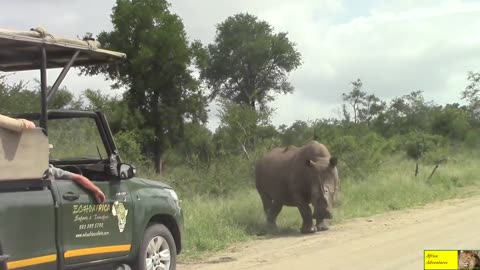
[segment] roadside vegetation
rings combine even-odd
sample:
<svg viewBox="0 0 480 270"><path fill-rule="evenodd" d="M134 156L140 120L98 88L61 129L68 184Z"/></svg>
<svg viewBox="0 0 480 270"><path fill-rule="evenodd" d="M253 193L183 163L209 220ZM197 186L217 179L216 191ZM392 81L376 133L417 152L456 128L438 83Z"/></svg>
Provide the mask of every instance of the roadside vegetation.
<svg viewBox="0 0 480 270"><path fill-rule="evenodd" d="M480 160L480 155L474 150L460 149L450 155L448 162L438 167L434 175L430 178L431 173L435 165L428 162L422 162L417 177L415 173L416 161L407 159L401 153L383 157L388 161L379 169L364 178L358 178L354 175L342 177L342 195L341 204L333 211L334 219L330 222L332 226L353 218L365 217L383 212L421 206L427 203L448 199L471 196L480 189L479 169L476 165ZM253 239L267 238L276 235L298 235L301 224L301 219L297 209L292 207L284 207L278 218L279 231L275 233L268 232L265 223L265 218L260 199L253 186L253 177L234 170L231 176L237 184L237 189L225 190L225 195L218 195L214 192L197 192L186 189L181 191L183 200L182 204L186 214L186 249L181 261L185 262L202 258L203 256L232 247L241 242ZM214 177L215 173L204 174L200 171L192 172L189 167L175 169L163 179L182 179L175 177L184 173L184 177L193 176L184 180L185 184L181 185L176 184L175 187L187 186L187 182L196 182L205 179L223 181ZM243 163L237 165L246 168L250 167L250 162L244 158ZM224 167L227 175L228 167ZM340 168L340 174L345 171Z"/></svg>
<svg viewBox="0 0 480 270"><path fill-rule="evenodd" d="M113 88L122 88L126 91L120 96L111 96L107 89L60 89L48 107L60 109L101 110L105 112L124 160L137 166L140 176L165 181L178 191L185 211L186 245L180 260L187 260L226 248L236 243L257 237L268 237L262 206L254 188L253 168L256 159L273 147L284 145L301 145L311 140L316 140L326 145L339 160L342 194L340 206L334 210L333 226L348 219L421 205L433 201L469 195L480 185L478 164L480 160L480 73L466 71L465 89L453 89L464 103L437 104L425 99L422 91L409 91L387 98L374 96L375 89L366 89L361 79L353 78L348 89L330 89L341 92L342 102L338 104L339 114L336 118L326 118L321 115L311 115L312 122L300 119L290 125L274 126L271 121L276 109L269 105L279 95L297 91L288 79L290 73L302 66L302 56L286 33L276 32L267 22L248 14L234 14L218 24L214 41L209 44L189 40L180 17L170 12L168 3L162 0L118 1L112 12L113 30L93 36L90 32L84 36L96 38L107 48L126 52L129 59L113 67L89 67L80 71L85 75L104 74L115 82ZM38 83L12 82L0 73L0 113L36 112L40 110ZM298 209L285 207L279 217L280 233L296 234L301 224ZM218 102L220 124L216 130L208 130L207 104ZM67 130L58 134L63 143L74 147L65 154L75 154L75 134ZM199 77L194 76L194 70L198 71Z"/></svg>

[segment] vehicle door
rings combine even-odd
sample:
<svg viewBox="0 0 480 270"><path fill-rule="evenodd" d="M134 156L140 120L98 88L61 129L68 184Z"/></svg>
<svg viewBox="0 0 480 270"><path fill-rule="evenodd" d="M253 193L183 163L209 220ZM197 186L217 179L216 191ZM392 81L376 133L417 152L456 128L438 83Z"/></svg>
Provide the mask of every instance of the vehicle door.
<svg viewBox="0 0 480 270"><path fill-rule="evenodd" d="M126 181L121 181L107 176L104 172L104 165L111 150L104 145L105 140L98 129L98 117L93 113L90 117L66 119L49 119L49 137L52 144L51 157L58 166L73 172L85 174L105 195L105 202L100 204L96 202L95 195L71 180L61 179L55 180L60 202L60 216L63 253L66 266L86 263L94 261L120 258L128 255L131 248L133 211L132 202L128 189ZM75 134L67 127L77 127ZM98 173L92 174L96 169Z"/></svg>
<svg viewBox="0 0 480 270"><path fill-rule="evenodd" d="M16 133L0 127L0 265L0 269L28 269L49 270L56 269L57 261L57 255L54 198L49 188L51 182L42 180L44 173L48 166L48 140L43 131L37 128Z"/></svg>

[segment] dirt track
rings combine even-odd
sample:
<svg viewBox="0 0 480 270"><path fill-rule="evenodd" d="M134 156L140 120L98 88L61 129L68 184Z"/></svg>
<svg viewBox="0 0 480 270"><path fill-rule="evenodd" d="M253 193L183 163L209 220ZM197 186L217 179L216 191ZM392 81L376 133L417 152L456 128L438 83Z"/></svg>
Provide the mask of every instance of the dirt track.
<svg viewBox="0 0 480 270"><path fill-rule="evenodd" d="M480 249L480 195L467 199L461 199L446 201L429 205L425 207L404 211L397 211L371 217L359 219L339 225L332 226L330 231L322 232L312 235L287 235L265 240L257 240L240 246L217 257L207 259L203 263L179 265L177 269L200 269L204 270L225 269L231 270L244 269L257 269L261 270L274 269L374 269L423 269L423 249Z"/></svg>

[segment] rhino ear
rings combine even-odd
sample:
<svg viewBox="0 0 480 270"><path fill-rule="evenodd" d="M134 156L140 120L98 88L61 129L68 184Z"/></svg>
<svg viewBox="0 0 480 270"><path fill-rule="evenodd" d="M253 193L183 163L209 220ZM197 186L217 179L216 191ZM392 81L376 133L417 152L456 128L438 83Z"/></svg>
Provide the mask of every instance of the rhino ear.
<svg viewBox="0 0 480 270"><path fill-rule="evenodd" d="M306 160L306 165L309 167L313 167L315 165L314 161L313 161L309 159Z"/></svg>
<svg viewBox="0 0 480 270"><path fill-rule="evenodd" d="M331 157L329 161L329 165L332 167L333 167L337 166L338 160L338 158L336 157Z"/></svg>

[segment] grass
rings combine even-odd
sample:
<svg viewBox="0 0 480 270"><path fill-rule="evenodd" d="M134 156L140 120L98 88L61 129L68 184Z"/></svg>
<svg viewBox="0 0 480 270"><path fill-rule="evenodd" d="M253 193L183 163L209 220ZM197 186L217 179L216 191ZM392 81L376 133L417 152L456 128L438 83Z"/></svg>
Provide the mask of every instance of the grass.
<svg viewBox="0 0 480 270"><path fill-rule="evenodd" d="M395 157L381 170L364 180L348 179L342 179L342 197L340 206L334 210L332 226L353 218L363 217L388 211L420 206L430 202L468 196L473 192L464 192L480 186L480 169L475 168L480 160L478 156L465 154L456 156L446 164L440 166L432 178L428 179L434 165L420 167L420 172L417 178L413 176L415 166L414 162ZM185 211L185 249L179 260L184 262L198 259L199 257L225 249L235 244L262 236L267 233L261 202L255 190L250 186L238 190L226 196L198 195L183 198L182 204ZM297 209L292 207L284 207L278 218L278 225L281 233L298 233L301 223L300 216Z"/></svg>

